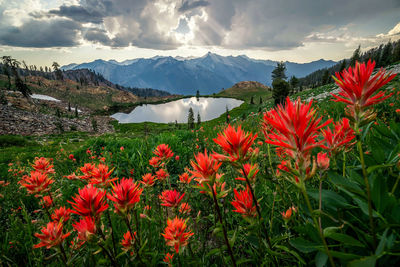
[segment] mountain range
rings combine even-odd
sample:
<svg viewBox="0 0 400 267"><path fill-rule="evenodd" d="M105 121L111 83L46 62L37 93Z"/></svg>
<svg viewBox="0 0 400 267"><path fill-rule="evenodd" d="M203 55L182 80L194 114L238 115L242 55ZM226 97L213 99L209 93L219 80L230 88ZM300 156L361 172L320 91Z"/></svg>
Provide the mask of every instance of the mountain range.
<svg viewBox="0 0 400 267"><path fill-rule="evenodd" d="M244 55L236 56L222 56L209 52L202 57L197 58L169 57L158 56L151 58L140 58L118 62L114 60L105 61L100 59L87 63L77 64L73 63L62 67L63 70L89 69L100 74L110 81L127 87L148 88L155 88L166 91L173 94L184 94L182 95L195 94L198 89L201 94L210 94L219 92L222 88L228 88L240 81L256 81L267 85L271 85L271 72L275 68L277 61L253 59ZM337 63L330 60L320 60L304 63L285 62L287 67L286 74L288 77L295 76L299 78L319 69L327 68Z"/></svg>

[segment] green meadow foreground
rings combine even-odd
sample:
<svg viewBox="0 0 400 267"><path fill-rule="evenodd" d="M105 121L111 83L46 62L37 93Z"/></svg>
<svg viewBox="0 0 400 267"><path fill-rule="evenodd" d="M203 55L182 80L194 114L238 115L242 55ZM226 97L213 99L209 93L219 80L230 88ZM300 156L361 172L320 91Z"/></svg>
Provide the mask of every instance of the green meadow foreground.
<svg viewBox="0 0 400 267"><path fill-rule="evenodd" d="M243 105L214 120L202 123L190 131L184 124L115 124L116 133L95 137L79 132L39 137L0 136L1 146L0 164L1 196L0 263L5 266L40 266L44 265L89 266L248 266L395 266L400 263L400 78L382 70L373 74L374 63L356 64L336 77L339 88L332 96L327 93L337 88L331 84L295 94L274 109L269 93L253 92L255 104L250 104L248 95L234 95L246 101Z"/></svg>

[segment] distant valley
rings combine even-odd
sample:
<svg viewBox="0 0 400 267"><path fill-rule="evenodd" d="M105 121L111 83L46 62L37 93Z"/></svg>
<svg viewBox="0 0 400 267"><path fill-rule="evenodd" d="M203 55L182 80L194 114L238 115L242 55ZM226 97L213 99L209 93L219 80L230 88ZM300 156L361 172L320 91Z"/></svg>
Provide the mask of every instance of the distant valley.
<svg viewBox="0 0 400 267"><path fill-rule="evenodd" d="M90 69L100 74L110 81L117 84L128 87L147 88L153 88L167 91L173 94L184 94L182 95L195 94L198 89L201 94L210 94L219 92L224 88L228 88L240 81L256 81L267 85L271 85L271 73L276 65L276 61L252 59L243 55L234 57L230 56L225 57L210 52L202 57L197 58L167 57L163 57L159 56L147 59L142 58L118 62L114 60L107 61L99 59L92 62L80 64L70 64L62 67L63 70ZM319 69L326 68L337 63L333 61L320 59L320 60L302 64L300 63L286 62L287 69L286 73L288 77L294 75L297 77L303 77L310 73Z"/></svg>

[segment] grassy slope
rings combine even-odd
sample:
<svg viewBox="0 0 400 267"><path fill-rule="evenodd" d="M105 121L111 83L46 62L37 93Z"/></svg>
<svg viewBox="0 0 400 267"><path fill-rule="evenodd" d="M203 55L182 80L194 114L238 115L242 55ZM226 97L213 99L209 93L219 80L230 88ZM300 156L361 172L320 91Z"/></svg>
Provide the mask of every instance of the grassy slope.
<svg viewBox="0 0 400 267"><path fill-rule="evenodd" d="M26 83L33 93L48 95L66 102L70 102L72 106L78 105L79 106L88 108L92 110L101 110L105 106L111 106L118 103L130 103L139 102L140 98L130 93L118 90L111 87L102 85L98 86L91 85L83 86L76 82L71 80L60 81L52 80L48 80L42 77L32 76L28 76L26 79ZM0 88L2 89L7 87L7 77L4 75L0 75ZM11 88L14 88L13 83ZM12 78L12 84L14 81Z"/></svg>

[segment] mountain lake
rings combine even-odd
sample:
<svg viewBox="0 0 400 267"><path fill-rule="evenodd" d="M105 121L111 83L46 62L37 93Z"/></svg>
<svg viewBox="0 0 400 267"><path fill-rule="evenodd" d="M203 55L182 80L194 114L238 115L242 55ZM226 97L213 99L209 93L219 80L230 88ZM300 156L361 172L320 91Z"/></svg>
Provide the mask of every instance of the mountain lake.
<svg viewBox="0 0 400 267"><path fill-rule="evenodd" d="M199 112L202 121L207 121L218 117L222 114L226 112L226 107L230 110L241 105L244 101L231 98L223 98L201 97L197 99L196 97L191 97L160 104L149 104L138 106L129 113L116 113L110 116L115 119L120 123L136 123L145 122L168 123L177 121L179 123L186 123L188 120L188 114L190 106L193 109L195 122L197 121L197 115Z"/></svg>

